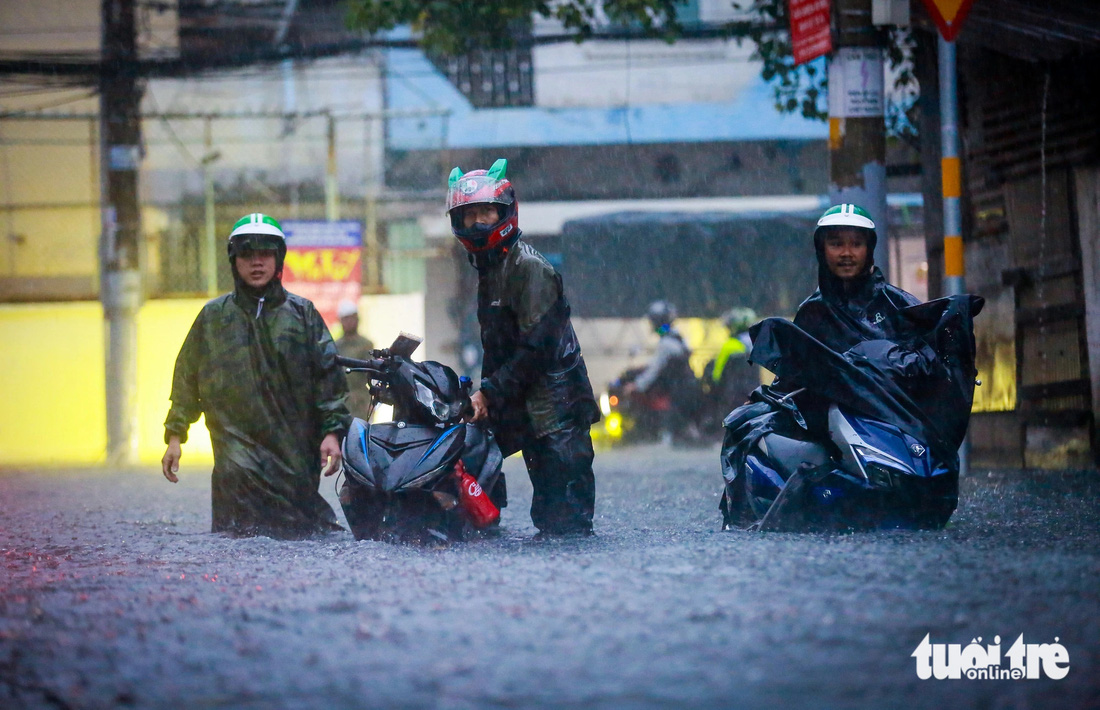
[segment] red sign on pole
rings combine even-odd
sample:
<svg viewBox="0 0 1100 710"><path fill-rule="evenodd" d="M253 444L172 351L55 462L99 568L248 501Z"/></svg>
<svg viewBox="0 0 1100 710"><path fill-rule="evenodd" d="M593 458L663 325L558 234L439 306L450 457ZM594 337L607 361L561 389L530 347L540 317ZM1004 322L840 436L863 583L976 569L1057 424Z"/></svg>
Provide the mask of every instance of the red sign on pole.
<svg viewBox="0 0 1100 710"><path fill-rule="evenodd" d="M974 0L922 0L925 6L945 40L949 42L953 41L958 34Z"/></svg>
<svg viewBox="0 0 1100 710"><path fill-rule="evenodd" d="M830 24L830 0L789 0L789 11L792 46L795 64L802 64L832 51Z"/></svg>

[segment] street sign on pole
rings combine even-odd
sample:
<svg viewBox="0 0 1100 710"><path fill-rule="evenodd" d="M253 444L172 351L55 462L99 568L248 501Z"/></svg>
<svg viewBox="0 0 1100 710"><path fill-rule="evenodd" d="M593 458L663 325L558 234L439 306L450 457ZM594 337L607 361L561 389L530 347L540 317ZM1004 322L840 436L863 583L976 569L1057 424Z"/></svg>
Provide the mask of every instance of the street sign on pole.
<svg viewBox="0 0 1100 710"><path fill-rule="evenodd" d="M924 5L939 29L940 33L946 41L952 42L958 34L974 0L923 0Z"/></svg>
<svg viewBox="0 0 1100 710"><path fill-rule="evenodd" d="M830 25L830 0L789 0L790 31L794 60L796 65L804 63L830 52L832 48Z"/></svg>

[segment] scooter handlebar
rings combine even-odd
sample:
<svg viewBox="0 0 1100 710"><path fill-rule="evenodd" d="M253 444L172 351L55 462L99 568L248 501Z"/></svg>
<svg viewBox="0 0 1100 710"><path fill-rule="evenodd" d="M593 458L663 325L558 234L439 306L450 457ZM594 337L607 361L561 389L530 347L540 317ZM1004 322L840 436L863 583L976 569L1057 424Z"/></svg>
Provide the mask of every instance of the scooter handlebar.
<svg viewBox="0 0 1100 710"><path fill-rule="evenodd" d="M380 370L384 365L384 361L381 359L363 360L341 356L337 356L336 360L339 365L348 368L358 370Z"/></svg>

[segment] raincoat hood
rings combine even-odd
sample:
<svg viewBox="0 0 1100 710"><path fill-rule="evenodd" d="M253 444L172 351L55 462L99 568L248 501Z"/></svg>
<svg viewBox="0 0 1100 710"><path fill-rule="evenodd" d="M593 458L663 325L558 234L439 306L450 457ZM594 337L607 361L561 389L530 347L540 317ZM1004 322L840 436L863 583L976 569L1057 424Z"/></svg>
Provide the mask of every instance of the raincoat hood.
<svg viewBox="0 0 1100 710"><path fill-rule="evenodd" d="M278 268L273 278L263 288L255 288L247 284L241 277L236 268L233 257L230 257L231 269L234 280L234 292L237 301L247 312L259 314L261 300L264 307L275 307L286 301L287 292L281 282L282 269Z"/></svg>
<svg viewBox="0 0 1100 710"><path fill-rule="evenodd" d="M802 329L835 351L842 352L863 340L890 339L896 336L899 327L898 310L921 303L918 299L903 290L888 284L880 269L870 263L865 274L855 279L849 289L845 290L843 281L832 274L825 262L823 249L819 244L816 249L818 261L819 287L799 308L794 321Z"/></svg>

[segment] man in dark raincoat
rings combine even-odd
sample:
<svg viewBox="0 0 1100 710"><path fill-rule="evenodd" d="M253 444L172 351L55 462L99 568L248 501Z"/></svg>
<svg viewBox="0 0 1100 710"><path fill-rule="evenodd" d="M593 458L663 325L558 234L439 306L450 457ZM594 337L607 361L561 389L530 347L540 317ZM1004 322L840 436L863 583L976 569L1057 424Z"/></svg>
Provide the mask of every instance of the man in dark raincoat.
<svg viewBox="0 0 1100 710"><path fill-rule="evenodd" d="M793 324L836 353L843 353L859 343L874 340L895 340L906 326L899 317L901 309L921 303L918 298L888 283L873 259L877 238L874 223L869 214L856 204L841 204L829 208L818 221L813 238L818 270L818 289L799 306ZM812 427L824 426L825 409L814 405L815 396L803 396L803 412ZM772 386L772 391L781 395L792 389L780 377Z"/></svg>
<svg viewBox="0 0 1100 710"><path fill-rule="evenodd" d="M888 283L873 259L877 238L873 221L865 210L853 204L841 204L829 208L820 219L814 234L814 245L817 258L819 287L798 309L794 321L797 326L836 352L842 353L861 341L880 339L891 340L897 337L902 326L898 318L900 309L921 303L918 298Z"/></svg>
<svg viewBox="0 0 1100 710"><path fill-rule="evenodd" d="M286 291L280 280L287 246L280 224L270 216L254 213L236 222L229 238L228 253L235 284L234 291L208 302L195 320L177 357L171 395L172 404L165 423L166 450L161 467L166 479L176 483L181 443L186 443L189 426L205 413L215 458L212 479L212 530L233 534L296 538L339 528L332 509L317 491L323 462L326 476L336 472L341 462L340 440L351 421L345 403L348 392L344 373L336 362L337 351L326 326L311 302Z"/></svg>
<svg viewBox="0 0 1100 710"><path fill-rule="evenodd" d="M480 390L472 395L473 421L489 421L505 457L521 449L533 488L531 519L542 535L591 534L595 493L590 428L600 417L571 319L560 276L542 255L520 238L515 190L505 176L507 162L501 158L488 170L477 170L464 174L456 167L449 177L447 207L454 235L461 241L478 273L478 316L484 353Z"/></svg>

